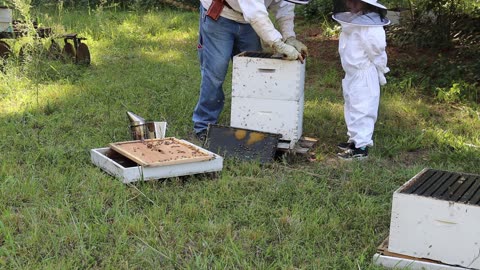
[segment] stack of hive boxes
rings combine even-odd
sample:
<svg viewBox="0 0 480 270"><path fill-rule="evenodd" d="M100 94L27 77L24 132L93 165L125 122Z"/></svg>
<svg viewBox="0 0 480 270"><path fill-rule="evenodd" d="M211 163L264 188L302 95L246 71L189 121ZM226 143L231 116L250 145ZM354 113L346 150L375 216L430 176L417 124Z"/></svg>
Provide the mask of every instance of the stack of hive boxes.
<svg viewBox="0 0 480 270"><path fill-rule="evenodd" d="M272 54L262 53L245 52L233 57L232 88L231 126L234 127L281 134L282 136L279 148L293 148L302 135L303 114L304 106L304 94L305 64L298 61L291 61L275 58Z"/></svg>

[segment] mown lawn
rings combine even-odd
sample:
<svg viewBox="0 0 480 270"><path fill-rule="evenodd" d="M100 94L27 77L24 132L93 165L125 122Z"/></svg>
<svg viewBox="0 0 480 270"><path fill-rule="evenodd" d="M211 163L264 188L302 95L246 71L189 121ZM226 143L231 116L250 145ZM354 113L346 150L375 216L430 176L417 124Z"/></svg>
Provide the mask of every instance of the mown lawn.
<svg viewBox="0 0 480 270"><path fill-rule="evenodd" d="M0 78L0 269L57 269L88 268L133 269L380 269L372 264L372 257L378 245L388 236L392 192L425 167L469 173L480 173L480 113L476 104L447 104L419 94L424 86L394 72L388 77L389 84L383 88L380 111L370 158L363 162L341 162L336 159L336 143L346 139L340 84L342 73L336 51L337 41L321 35L320 26L299 22L299 37L309 45L311 55L308 59L305 93L304 135L317 138L319 142L314 151L317 160L311 163L301 159L283 160L264 166L254 163L225 161L222 174L216 179L196 176L124 185L91 164L89 150L130 139L126 111L132 111L146 118L168 122L167 135L190 140L192 136L191 114L198 95L200 73L196 56L197 13L166 10L140 13L104 10L77 12L64 10L38 15L44 25L53 27L56 33L78 33L86 38L92 57L92 66L84 67L35 57L24 65L11 58ZM231 83L228 79L225 88L228 101L221 119L222 124L228 125ZM390 57L391 70L406 68L398 59ZM10 41L16 52L23 41Z"/></svg>

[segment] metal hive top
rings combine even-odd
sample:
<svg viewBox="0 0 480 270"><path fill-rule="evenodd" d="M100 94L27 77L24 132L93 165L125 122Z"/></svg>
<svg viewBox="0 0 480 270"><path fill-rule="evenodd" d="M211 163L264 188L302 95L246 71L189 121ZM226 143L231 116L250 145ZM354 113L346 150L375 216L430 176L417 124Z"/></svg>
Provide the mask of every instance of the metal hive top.
<svg viewBox="0 0 480 270"><path fill-rule="evenodd" d="M428 169L418 176L410 185L403 189L400 193L409 194L414 194L427 197L432 197L437 199L455 202L460 202L470 204L480 205L480 175L444 171L431 169Z"/></svg>

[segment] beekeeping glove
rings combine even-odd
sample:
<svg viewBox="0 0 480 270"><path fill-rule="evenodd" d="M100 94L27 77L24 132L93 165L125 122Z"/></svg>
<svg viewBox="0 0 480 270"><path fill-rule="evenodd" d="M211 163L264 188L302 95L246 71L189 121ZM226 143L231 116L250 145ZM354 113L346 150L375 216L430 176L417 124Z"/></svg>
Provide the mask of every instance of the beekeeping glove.
<svg viewBox="0 0 480 270"><path fill-rule="evenodd" d="M307 56L308 54L308 48L301 42L294 37L290 37L284 42L287 44L292 46L299 52L304 56Z"/></svg>
<svg viewBox="0 0 480 270"><path fill-rule="evenodd" d="M390 71L391 70L387 67L376 67L378 76L379 82L381 86L385 85L387 82L384 74Z"/></svg>
<svg viewBox="0 0 480 270"><path fill-rule="evenodd" d="M275 51L275 52L284 55L283 59L290 60L300 60L303 64L303 57L299 51L292 46L287 44L284 42L280 40L273 42L272 48L273 47Z"/></svg>
<svg viewBox="0 0 480 270"><path fill-rule="evenodd" d="M379 71L377 71L378 75L378 77L380 85L382 85L382 86L386 84L387 83L386 79L384 75L385 74Z"/></svg>

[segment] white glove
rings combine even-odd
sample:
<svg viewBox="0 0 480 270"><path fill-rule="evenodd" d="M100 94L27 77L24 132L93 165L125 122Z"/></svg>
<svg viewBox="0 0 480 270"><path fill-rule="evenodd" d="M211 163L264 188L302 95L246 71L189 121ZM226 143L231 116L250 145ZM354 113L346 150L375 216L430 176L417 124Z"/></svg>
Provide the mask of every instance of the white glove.
<svg viewBox="0 0 480 270"><path fill-rule="evenodd" d="M292 46L299 52L304 56L307 56L308 54L308 48L301 42L294 37L290 37L284 42L287 44Z"/></svg>
<svg viewBox="0 0 480 270"><path fill-rule="evenodd" d="M381 68L380 67L376 67L378 76L379 82L381 86L385 85L387 82L384 74L390 71L391 70L387 67Z"/></svg>
<svg viewBox="0 0 480 270"><path fill-rule="evenodd" d="M303 64L303 58L299 51L292 46L287 44L280 40L274 42L272 46L276 52L277 53L284 55L283 59L290 60L300 60Z"/></svg>
<svg viewBox="0 0 480 270"><path fill-rule="evenodd" d="M385 74L377 70L378 77L379 81L379 84L382 86L386 84L387 83L386 79L384 75Z"/></svg>

